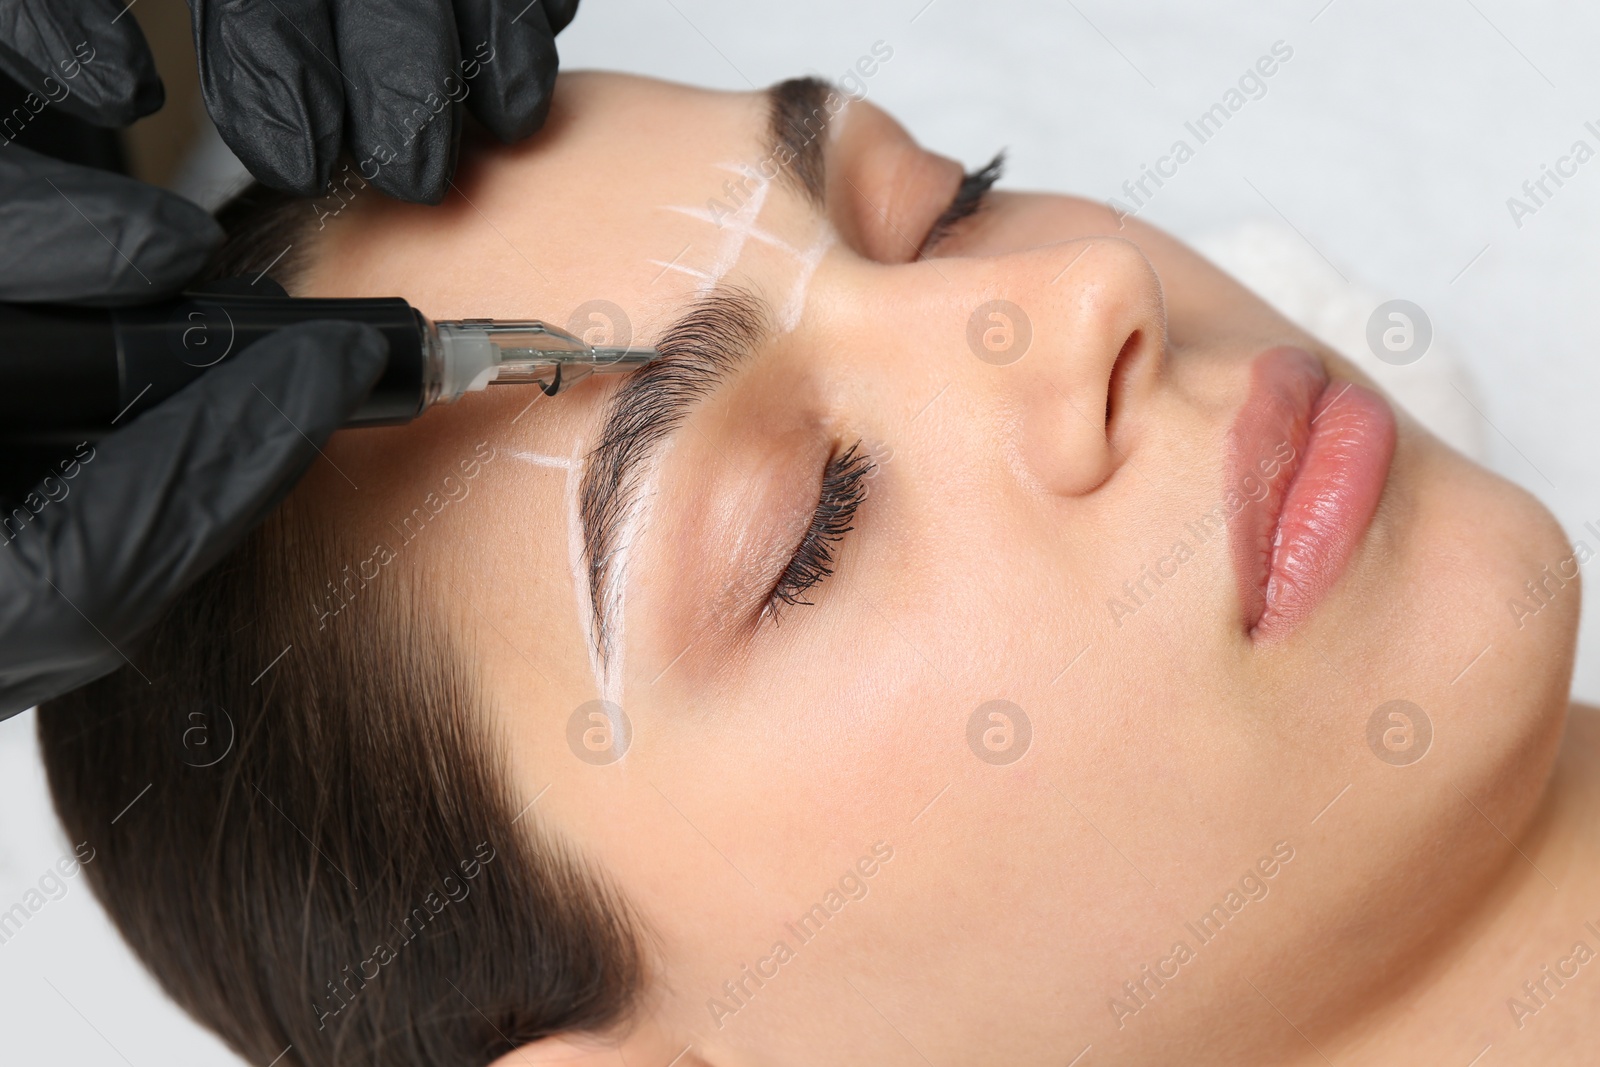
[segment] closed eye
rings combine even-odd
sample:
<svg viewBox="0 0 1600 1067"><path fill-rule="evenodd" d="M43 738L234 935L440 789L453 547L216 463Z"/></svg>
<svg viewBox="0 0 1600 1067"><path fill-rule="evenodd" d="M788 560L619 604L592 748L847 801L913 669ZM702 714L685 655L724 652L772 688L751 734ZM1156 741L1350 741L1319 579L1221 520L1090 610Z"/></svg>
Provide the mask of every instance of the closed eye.
<svg viewBox="0 0 1600 1067"><path fill-rule="evenodd" d="M952 233L960 223L975 214L983 207L987 194L1003 173L1005 154L1003 150L980 169L965 174L951 202L930 228L919 249L919 256L924 255Z"/></svg>
<svg viewBox="0 0 1600 1067"><path fill-rule="evenodd" d="M850 529L858 508L866 496L867 478L876 466L866 454L858 452L860 441L831 458L824 472L819 500L808 528L768 598L762 614L775 617L780 606L811 605L804 595L833 573L835 562L834 549Z"/></svg>

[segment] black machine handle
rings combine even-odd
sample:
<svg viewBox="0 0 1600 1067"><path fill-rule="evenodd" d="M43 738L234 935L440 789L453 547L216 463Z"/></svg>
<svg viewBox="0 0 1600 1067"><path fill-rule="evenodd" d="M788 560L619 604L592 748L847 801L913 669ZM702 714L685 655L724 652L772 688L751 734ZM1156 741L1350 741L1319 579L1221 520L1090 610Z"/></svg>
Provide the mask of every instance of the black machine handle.
<svg viewBox="0 0 1600 1067"><path fill-rule="evenodd" d="M41 443L79 441L105 436L274 330L296 323L327 320L356 321L378 328L389 342L389 361L384 373L347 426L405 423L416 417L425 405L425 319L401 298L329 299L290 298L274 285L265 296L242 292L231 283L222 283L157 304L115 309L0 304L0 439ZM273 284L263 278L260 289Z"/></svg>

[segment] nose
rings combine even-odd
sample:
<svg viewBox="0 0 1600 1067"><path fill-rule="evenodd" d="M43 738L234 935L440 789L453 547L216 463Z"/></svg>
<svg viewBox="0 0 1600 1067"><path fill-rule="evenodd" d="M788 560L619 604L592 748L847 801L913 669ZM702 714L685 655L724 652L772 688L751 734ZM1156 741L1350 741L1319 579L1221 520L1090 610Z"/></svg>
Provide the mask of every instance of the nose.
<svg viewBox="0 0 1600 1067"><path fill-rule="evenodd" d="M1045 489L1061 495L1082 495L1102 484L1120 464L1132 439L1121 415L1138 407L1138 393L1150 387L1166 349L1166 312L1158 275L1138 247L1124 238L1097 236L990 257L942 260L936 265L950 282L946 326L965 332L970 383L990 396L1009 434L1013 463Z"/></svg>

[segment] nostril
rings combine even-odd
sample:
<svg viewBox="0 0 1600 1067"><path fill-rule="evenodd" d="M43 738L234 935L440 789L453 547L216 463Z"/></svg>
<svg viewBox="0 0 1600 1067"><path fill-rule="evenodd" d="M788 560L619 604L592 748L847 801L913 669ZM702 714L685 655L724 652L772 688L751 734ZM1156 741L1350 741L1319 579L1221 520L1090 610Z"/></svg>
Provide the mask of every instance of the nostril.
<svg viewBox="0 0 1600 1067"><path fill-rule="evenodd" d="M1108 441L1111 436L1111 426L1116 413L1124 405L1124 398L1135 357L1142 344L1142 330L1136 329L1129 334L1121 348L1112 368L1106 395L1105 422L1105 430Z"/></svg>

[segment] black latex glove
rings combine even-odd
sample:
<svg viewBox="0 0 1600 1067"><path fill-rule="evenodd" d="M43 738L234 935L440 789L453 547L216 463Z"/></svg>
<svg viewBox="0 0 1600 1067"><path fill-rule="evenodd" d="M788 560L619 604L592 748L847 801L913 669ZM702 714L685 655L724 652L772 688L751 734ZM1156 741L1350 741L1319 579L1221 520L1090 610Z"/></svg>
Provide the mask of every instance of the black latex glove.
<svg viewBox="0 0 1600 1067"><path fill-rule="evenodd" d="M5 0L0 5L0 68L19 84L72 115L102 126L120 128L161 108L165 94L137 21L122 14L125 5L115 0Z"/></svg>
<svg viewBox="0 0 1600 1067"><path fill-rule="evenodd" d="M135 638L175 594L211 565L272 507L315 456L319 444L358 406L387 361L386 343L377 332L351 324L321 323L287 329L249 348L77 457L72 472L14 505L0 525L0 719L120 667ZM221 236L215 221L192 203L127 178L70 165L0 144L0 300L127 304L169 295L193 277ZM0 5L0 66L31 88L83 39L94 42L95 56L72 81L75 113L110 125L160 101L160 90L140 36L106 29L119 6L49 0L49 6Z"/></svg>
<svg viewBox="0 0 1600 1067"><path fill-rule="evenodd" d="M547 115L558 66L554 37L576 14L575 0L190 0L205 103L225 141L260 181L285 190L312 197L326 191L341 151L347 148L363 178L396 198L431 203L441 201L456 163L461 101L493 133L509 144L539 129Z"/></svg>

